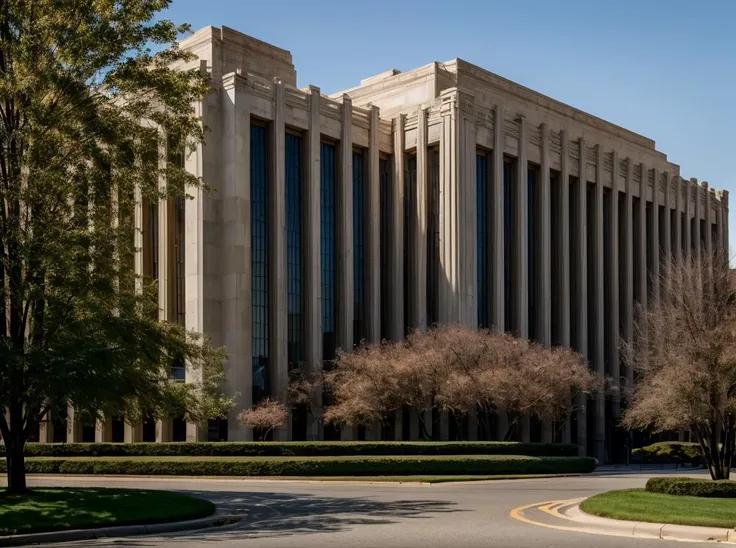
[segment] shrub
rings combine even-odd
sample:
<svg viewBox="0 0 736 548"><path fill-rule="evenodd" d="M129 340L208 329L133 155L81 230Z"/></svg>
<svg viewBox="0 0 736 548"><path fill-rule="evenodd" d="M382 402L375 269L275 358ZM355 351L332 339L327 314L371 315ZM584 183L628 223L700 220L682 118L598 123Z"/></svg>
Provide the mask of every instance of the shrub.
<svg viewBox="0 0 736 548"><path fill-rule="evenodd" d="M243 410L239 415L239 420L245 425L261 432L262 439L265 439L269 432L280 427L287 422L289 415L287 408L283 403L267 398L251 409Z"/></svg>
<svg viewBox="0 0 736 548"><path fill-rule="evenodd" d="M677 442L659 442L641 448L633 449L632 455L636 461L644 463L686 464L690 464L698 466L703 464L702 454L699 445L695 443Z"/></svg>
<svg viewBox="0 0 736 548"><path fill-rule="evenodd" d="M33 473L132 475L238 476L356 476L379 475L490 475L589 473L595 469L595 460L588 457L537 457L505 455L485 456L413 456L308 458L291 457L256 459L240 458L200 460L193 459L183 460L151 459L147 460L98 458L67 460L40 460L31 458L26 461L27 471ZM5 463L1 463L0 472L4 469Z"/></svg>
<svg viewBox="0 0 736 548"><path fill-rule="evenodd" d="M557 444L502 442L218 442L193 442L189 443L130 443L50 444L32 443L26 444L26 455L30 457L143 456L237 456L245 457L258 456L367 456L417 455L515 455L538 456L578 456L578 446L570 444Z"/></svg>
<svg viewBox="0 0 736 548"><path fill-rule="evenodd" d="M653 493L657 493L682 496L691 496L713 498L736 498L736 481L724 480L715 481L711 480L690 478L668 478L653 478L649 479L646 485L646 491Z"/></svg>

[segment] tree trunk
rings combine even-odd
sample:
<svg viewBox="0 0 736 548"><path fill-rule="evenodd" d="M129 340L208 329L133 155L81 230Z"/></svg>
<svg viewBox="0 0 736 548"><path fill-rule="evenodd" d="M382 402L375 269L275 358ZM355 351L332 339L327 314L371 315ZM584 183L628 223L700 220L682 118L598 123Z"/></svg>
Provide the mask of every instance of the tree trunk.
<svg viewBox="0 0 736 548"><path fill-rule="evenodd" d="M16 436L12 436L5 440L7 471L7 479L8 483L7 492L15 494L27 492L25 465L24 458L24 448L25 442L23 438Z"/></svg>

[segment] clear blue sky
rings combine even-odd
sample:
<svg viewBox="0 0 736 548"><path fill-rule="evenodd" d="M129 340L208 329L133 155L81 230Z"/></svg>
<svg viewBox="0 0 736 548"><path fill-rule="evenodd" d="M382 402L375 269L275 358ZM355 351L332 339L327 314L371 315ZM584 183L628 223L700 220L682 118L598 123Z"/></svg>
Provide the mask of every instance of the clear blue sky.
<svg viewBox="0 0 736 548"><path fill-rule="evenodd" d="M401 1L312 1L174 0L166 17L198 27L225 25L291 51L301 88L313 83L326 94L357 85L360 79L393 68L407 70L435 61L444 61L459 57L564 102L654 139L658 149L681 167L681 175L706 180L714 187L731 191L730 204L736 205L736 80L736 0L584 0L545 0ZM731 241L736 241L736 206L730 215Z"/></svg>

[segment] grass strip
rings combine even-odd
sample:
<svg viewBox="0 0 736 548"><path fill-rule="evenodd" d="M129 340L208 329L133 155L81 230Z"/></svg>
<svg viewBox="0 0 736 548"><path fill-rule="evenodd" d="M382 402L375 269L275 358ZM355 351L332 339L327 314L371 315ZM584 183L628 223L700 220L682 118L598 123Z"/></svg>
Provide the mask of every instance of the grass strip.
<svg viewBox="0 0 736 548"><path fill-rule="evenodd" d="M211 502L183 494L156 490L85 488L38 488L25 495L10 495L0 492L0 535L22 534L77 529L173 522L205 517L214 513L216 507Z"/></svg>
<svg viewBox="0 0 736 548"><path fill-rule="evenodd" d="M606 492L586 499L580 506L583 511L590 514L615 519L658 523L729 528L736 526L736 499L710 498L671 495L647 492L643 489L631 489Z"/></svg>

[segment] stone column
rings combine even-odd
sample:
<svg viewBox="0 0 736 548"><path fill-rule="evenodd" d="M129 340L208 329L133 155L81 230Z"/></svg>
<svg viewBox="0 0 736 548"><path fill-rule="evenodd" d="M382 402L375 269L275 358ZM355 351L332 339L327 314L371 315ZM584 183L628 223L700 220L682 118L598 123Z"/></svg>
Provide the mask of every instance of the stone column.
<svg viewBox="0 0 736 548"><path fill-rule="evenodd" d="M439 274L439 299L438 314L439 322L445 324L457 323L459 318L458 257L458 227L457 220L458 194L459 190L456 186L458 166L458 137L456 97L456 90L452 89L441 94L441 124L439 162L440 175L439 202L440 249L439 254L441 270Z"/></svg>
<svg viewBox="0 0 736 548"><path fill-rule="evenodd" d="M53 436L54 428L53 424L51 411L47 411L46 415L42 418L39 424L39 443L52 443L54 438Z"/></svg>
<svg viewBox="0 0 736 548"><path fill-rule="evenodd" d="M682 203L682 188L680 176L673 175L672 179L672 183L675 196L675 224L673 254L673 259L678 266L682 264L682 214L683 210Z"/></svg>
<svg viewBox="0 0 736 548"><path fill-rule="evenodd" d="M271 138L269 204L270 221L269 226L269 305L270 321L269 356L269 391L273 398L284 400L288 381L288 345L287 270L285 182L285 110L284 85L279 79L274 79L274 118L272 124ZM274 441L283 441L289 439L290 422L274 431Z"/></svg>
<svg viewBox="0 0 736 548"><path fill-rule="evenodd" d="M593 259L592 279L594 290L592 295L593 301L594 349L593 364L599 383L605 379L605 320L604 261L604 195L603 188L604 156L603 147L599 143L596 147L596 176L594 202L595 211L593 212L594 222L592 233L594 240L593 248L595 255ZM606 462L605 445L605 395L603 391L598 390L595 397L595 425L594 456L602 462Z"/></svg>
<svg viewBox="0 0 736 548"><path fill-rule="evenodd" d="M410 201L415 209L409 215L410 225L404 228L409 231L410 247L411 254L408 267L410 280L409 290L410 294L406 296L409 300L409 309L410 317L406 320L411 327L423 330L427 327L427 192L428 167L427 140L427 109L419 108L417 112L416 184L414 189L415 195Z"/></svg>
<svg viewBox="0 0 736 548"><path fill-rule="evenodd" d="M339 148L339 175L337 183L337 292L338 312L337 335L337 346L347 351L353 350L354 292L353 225L353 169L352 156L353 152L352 139L352 103L350 98L344 93L342 107L342 136ZM355 436L354 427L347 425L341 425L340 434L343 441L353 440Z"/></svg>
<svg viewBox="0 0 736 548"><path fill-rule="evenodd" d="M539 188L540 212L537 233L539 238L540 246L538 257L539 269L537 280L537 295L539 310L538 309L536 331L540 342L546 346L552 346L551 332L551 203L549 141L549 131L547 125L543 123L540 127L541 139L541 148ZM542 426L542 441L550 444L553 440L553 422L545 419Z"/></svg>
<svg viewBox="0 0 736 548"><path fill-rule="evenodd" d="M578 222L574 257L575 279L577 286L571 298L574 304L575 312L575 318L576 338L578 345L577 349L586 359L590 358L588 351L587 336L587 256L586 242L587 228L587 146L582 136L579 140L579 157L577 198L575 203L576 215ZM579 394L577 398L577 442L585 453L587 450L587 397L583 394Z"/></svg>
<svg viewBox="0 0 736 548"><path fill-rule="evenodd" d="M697 178L691 178L691 185L693 189L694 211L693 218L694 216L693 237L693 244L694 258L698 264L701 262L702 256L702 239L700 221L702 217L701 214L701 203L700 196L701 190Z"/></svg>
<svg viewBox="0 0 736 548"><path fill-rule="evenodd" d="M570 331L571 327L570 308L570 216L569 191L570 169L569 146L567 132L563 128L560 132L560 175L558 189L558 208L555 213L558 223L555 264L558 273L556 286L554 290L560 304L557 308L557 316L553 319L558 325L559 340L552 342L557 345L567 347L571 346ZM569 443L571 439L571 421L568 415L563 435L563 442Z"/></svg>
<svg viewBox="0 0 736 548"><path fill-rule="evenodd" d="M405 115L402 114L395 118L393 126L394 136L394 176L392 181L391 198L392 233L390 240L391 249L390 260L391 285L390 291L392 307L391 314L388 315L390 322L388 333L391 340L398 341L404 338L405 321L404 316L404 293L403 289L404 271L403 245L404 239L404 188L405 166L405 137L404 133L405 121Z"/></svg>
<svg viewBox="0 0 736 548"><path fill-rule="evenodd" d="M633 228L634 221L633 216L633 162L631 158L627 158L627 168L625 186L625 201L623 225L623 238L622 269L624 280L622 287L623 291L621 297L623 304L623 336L626 343L632 344L634 339L634 251ZM633 388L634 377L632 365L627 361L626 376L626 383L627 395Z"/></svg>
<svg viewBox="0 0 736 548"><path fill-rule="evenodd" d="M143 436L143 431L141 423L131 424L127 422L124 425L124 443L137 443L142 442ZM198 440L190 440L193 441L200 441ZM190 441L189 439L186 441ZM206 428L205 433L206 435Z"/></svg>
<svg viewBox="0 0 736 548"><path fill-rule="evenodd" d="M703 189L705 196L705 235L704 233L706 257L711 260L713 252L713 242L711 224L711 191L707 182L703 181Z"/></svg>
<svg viewBox="0 0 736 548"><path fill-rule="evenodd" d="M453 185L458 194L458 198L455 213L459 254L456 263L459 292L459 301L458 320L464 325L475 329L478 327L477 278L477 149L475 109L473 96L468 93L457 91L457 128L458 142L455 150L458 155L456 181Z"/></svg>
<svg viewBox="0 0 736 548"><path fill-rule="evenodd" d="M664 201L665 206L664 211L664 250L662 257L660 268L663 282L663 290L665 295L669 295L671 281L668 271L670 267L672 259L671 222L671 199L672 191L669 173L665 172L664 177L665 190Z"/></svg>
<svg viewBox="0 0 736 548"><path fill-rule="evenodd" d="M309 121L306 146L304 199L304 224L306 231L303 241L305 247L303 257L305 264L304 272L305 338L305 358L310 371L316 373L322 369L322 319L320 221L320 180L321 174L320 89L310 85L309 108ZM314 401L311 406L307 436L310 441L322 440L321 404L323 395L319 391L313 395Z"/></svg>
<svg viewBox="0 0 736 548"><path fill-rule="evenodd" d="M692 253L693 246L692 246L691 223L691 218L693 215L692 200L691 181L683 178L682 183L684 187L685 210L684 233L684 255L683 260L689 262L693 256Z"/></svg>
<svg viewBox="0 0 736 548"><path fill-rule="evenodd" d="M251 233L250 162L251 146L250 107L245 78L238 74L231 74L225 79L222 118L223 137L221 149L223 162L222 207L221 291L222 333L223 343L227 350L227 392L236 396L236 403L228 415L228 441L253 441L252 429L242 425L237 417L238 412L252 407L252 354ZM171 441L173 437L173 423L169 420L164 424L159 420L156 429L157 441Z"/></svg>
<svg viewBox="0 0 736 548"><path fill-rule="evenodd" d="M69 403L67 410L67 428L66 443L82 443L82 435L83 425L76 417L75 409Z"/></svg>
<svg viewBox="0 0 736 548"><path fill-rule="evenodd" d="M370 115L369 146L368 153L368 171L367 208L368 225L366 247L366 338L369 343L376 343L380 341L381 297L380 254L380 174L379 170L380 150L380 128L379 109L375 106L370 106Z"/></svg>
<svg viewBox="0 0 736 548"><path fill-rule="evenodd" d="M620 323L619 318L619 278L620 274L619 255L620 251L619 242L619 175L620 167L618 151L612 150L612 163L610 215L609 238L610 268L608 273L603 276L610 276L609 289L609 297L610 309L607 315L607 329L609 333L610 348L608 359L610 366L610 374L614 382L614 389L612 399L612 409L613 419L617 422L620 415L621 387L619 356Z"/></svg>
<svg viewBox="0 0 736 548"><path fill-rule="evenodd" d="M504 251L504 142L504 106L498 103L494 109L494 134L492 164L492 182L491 193L492 213L491 218L492 228L491 241L492 253L491 258L492 280L492 324L495 331L504 332L506 328L505 324Z"/></svg>
<svg viewBox="0 0 736 548"><path fill-rule="evenodd" d="M652 232L651 236L652 250L652 293L651 298L654 303L659 302L661 280L660 271L660 255L661 251L659 227L659 181L660 175L658 169L654 168L653 173L652 198Z"/></svg>
<svg viewBox="0 0 736 548"><path fill-rule="evenodd" d="M95 436L95 443L108 443L112 442L112 421L104 418L96 421Z"/></svg>
<svg viewBox="0 0 736 548"><path fill-rule="evenodd" d="M723 234L723 245L728 258L730 259L731 255L729 241L729 191L725 190L722 190L722 195L721 200L723 208L723 224L722 228Z"/></svg>
<svg viewBox="0 0 736 548"><path fill-rule="evenodd" d="M718 253L723 251L723 205L721 201L722 197L722 192L718 191L716 194L716 227Z"/></svg>
<svg viewBox="0 0 736 548"><path fill-rule="evenodd" d="M517 285L516 298L514 304L518 335L522 338L529 337L528 314L529 305L528 284L528 247L529 243L528 230L528 174L527 151L527 131L525 118L522 114L518 119L519 129L518 150L515 189L514 242L513 258L514 262L514 280Z"/></svg>

